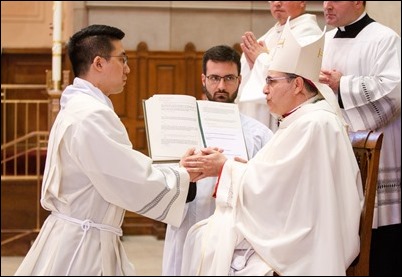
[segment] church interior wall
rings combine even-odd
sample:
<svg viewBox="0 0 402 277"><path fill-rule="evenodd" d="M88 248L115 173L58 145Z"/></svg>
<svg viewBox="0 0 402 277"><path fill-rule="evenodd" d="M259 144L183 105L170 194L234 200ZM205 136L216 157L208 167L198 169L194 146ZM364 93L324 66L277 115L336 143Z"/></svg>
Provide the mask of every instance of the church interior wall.
<svg viewBox="0 0 402 277"><path fill-rule="evenodd" d="M89 24L98 23L114 25L123 29L126 33L126 39L125 44L128 49L136 49L139 42L144 41L152 50L171 51L181 50L190 41L196 46L197 50L204 51L213 45L220 44L232 45L240 42L241 35L246 31L252 31L258 36L262 36L275 21L269 13L267 1L240 1L236 2L216 1L113 1L63 1L63 39L65 43L74 32ZM29 2L25 1L1 1L1 29L2 33L1 48L43 48L52 46L51 24L52 20L52 2L40 1ZM367 10L374 19L390 27L400 34L401 10L401 1L367 1ZM308 12L317 14L319 24L322 28L325 24L322 14L322 1L308 1Z"/></svg>

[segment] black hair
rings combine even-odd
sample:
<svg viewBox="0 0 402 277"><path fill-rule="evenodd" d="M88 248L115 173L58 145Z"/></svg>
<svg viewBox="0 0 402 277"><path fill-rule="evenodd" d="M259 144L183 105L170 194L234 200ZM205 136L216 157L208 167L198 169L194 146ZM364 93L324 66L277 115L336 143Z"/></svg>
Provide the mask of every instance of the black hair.
<svg viewBox="0 0 402 277"><path fill-rule="evenodd" d="M206 65L209 60L211 60L215 62L232 62L236 64L237 66L238 71L238 75L240 75L241 67L240 56L238 52L233 48L226 45L219 45L213 47L209 49L204 53L202 63L203 61L203 74L206 74Z"/></svg>
<svg viewBox="0 0 402 277"><path fill-rule="evenodd" d="M68 54L71 62L74 75L78 77L84 75L88 71L93 59L97 56L107 57L114 49L112 42L114 40L122 40L126 34L118 28L105 25L90 25L74 34L70 39L68 43Z"/></svg>
<svg viewBox="0 0 402 277"><path fill-rule="evenodd" d="M304 81L304 86L308 92L309 92L315 95L319 93L319 91L317 87L316 87L312 81L299 75L291 73L286 73L286 74L289 78L294 79L298 77L301 77Z"/></svg>

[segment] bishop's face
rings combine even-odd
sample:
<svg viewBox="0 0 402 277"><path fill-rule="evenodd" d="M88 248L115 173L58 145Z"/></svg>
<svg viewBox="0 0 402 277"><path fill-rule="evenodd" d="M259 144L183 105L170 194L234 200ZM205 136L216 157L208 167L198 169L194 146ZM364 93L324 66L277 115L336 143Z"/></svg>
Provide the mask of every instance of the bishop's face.
<svg viewBox="0 0 402 277"><path fill-rule="evenodd" d="M263 89L263 92L266 96L267 105L268 105L270 113L277 115L282 115L292 110L295 106L295 95L297 88L294 82L296 78L292 76L288 76L287 74L280 72L273 71L269 71L269 72L266 78L266 83Z"/></svg>

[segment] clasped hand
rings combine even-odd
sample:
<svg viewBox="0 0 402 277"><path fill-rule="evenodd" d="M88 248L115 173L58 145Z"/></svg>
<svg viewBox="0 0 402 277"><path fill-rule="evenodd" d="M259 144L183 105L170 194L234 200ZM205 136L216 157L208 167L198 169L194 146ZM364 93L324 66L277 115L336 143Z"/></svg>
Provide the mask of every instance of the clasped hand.
<svg viewBox="0 0 402 277"><path fill-rule="evenodd" d="M252 32L245 32L245 33L242 37L242 43L240 43L240 46L244 54L249 65L249 68L252 69L254 65L255 61L260 54L268 52L267 48L264 42L262 41L258 42L256 38Z"/></svg>
<svg viewBox="0 0 402 277"><path fill-rule="evenodd" d="M222 154L223 150L215 147L207 147L209 148L204 148L197 151L193 148L188 149L185 154L180 161L180 166L185 167L189 174L191 182L195 182L206 177L218 176L227 158Z"/></svg>

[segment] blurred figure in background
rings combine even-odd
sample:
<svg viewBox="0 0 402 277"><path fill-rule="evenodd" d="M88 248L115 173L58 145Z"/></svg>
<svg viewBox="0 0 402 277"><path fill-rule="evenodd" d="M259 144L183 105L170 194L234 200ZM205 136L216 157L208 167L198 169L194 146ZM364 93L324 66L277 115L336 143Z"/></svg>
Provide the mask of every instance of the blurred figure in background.
<svg viewBox="0 0 402 277"><path fill-rule="evenodd" d="M384 135L380 158L380 164L377 188L377 194L374 214L370 264L370 275L380 275L385 276L401 274L401 200L401 40L397 33L369 17L365 10L365 1L323 1L325 19L327 24L336 28L327 33L325 43L324 54L320 81L330 86L337 97L345 118L353 130L367 130L382 131Z"/></svg>
<svg viewBox="0 0 402 277"><path fill-rule="evenodd" d="M312 14L306 14L306 1L268 1L271 14L278 22L265 34L257 40L255 36L252 32L246 32L242 37L242 41L241 46L243 53L241 57L241 72L243 79L239 89L239 95L237 101L241 112L260 121L270 128L274 133L278 127L277 116L271 114L266 102L265 96L261 93L265 84L264 81L267 75L267 71L275 51L276 44L281 38L286 21L290 16L290 25L295 36L300 39L309 39L309 36L320 35L322 32L316 21L316 16Z"/></svg>

